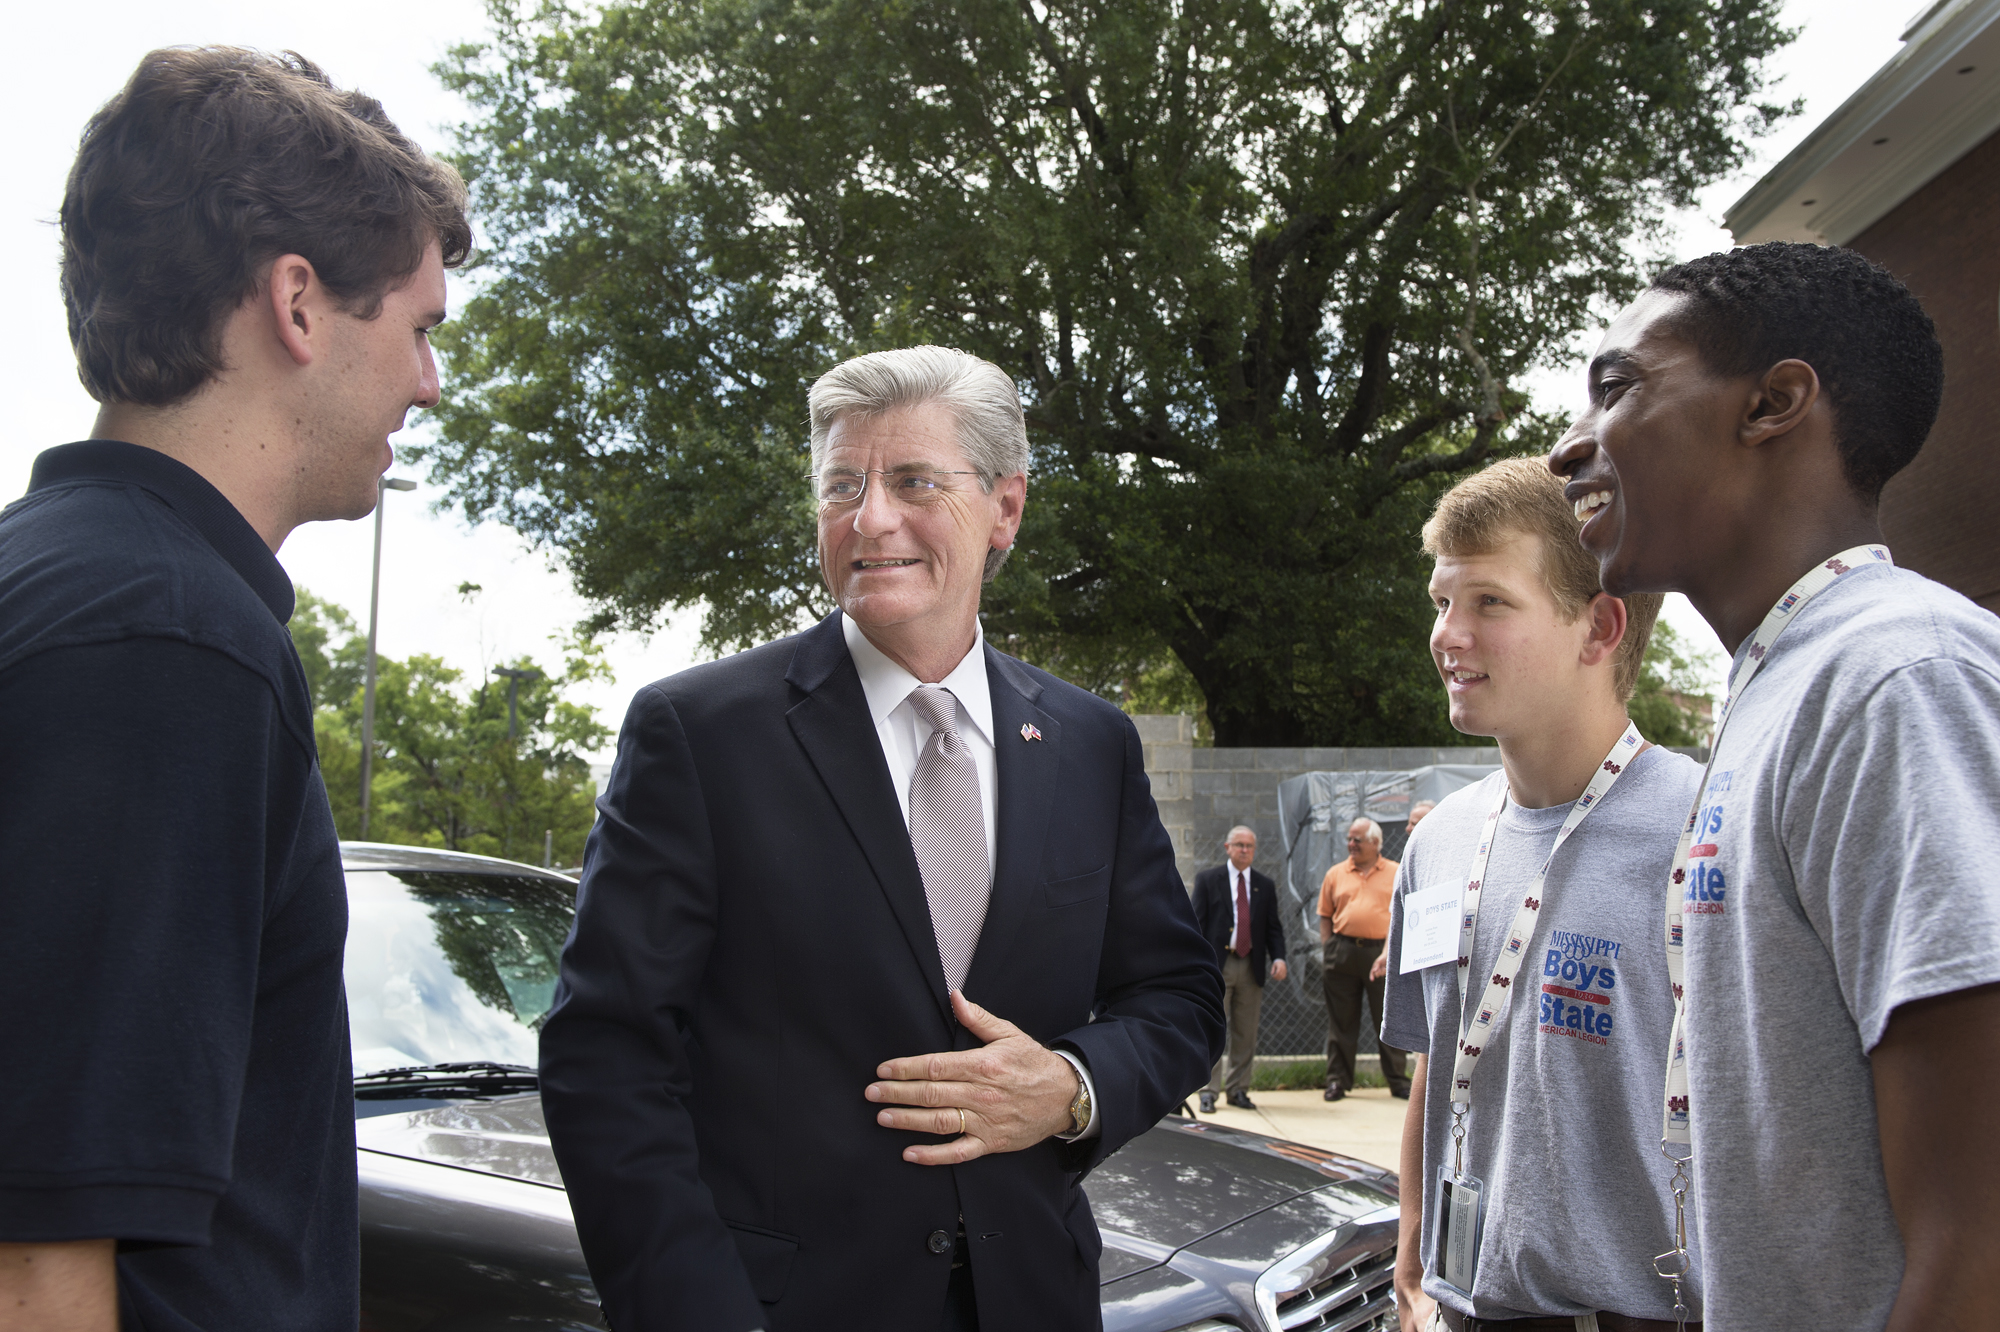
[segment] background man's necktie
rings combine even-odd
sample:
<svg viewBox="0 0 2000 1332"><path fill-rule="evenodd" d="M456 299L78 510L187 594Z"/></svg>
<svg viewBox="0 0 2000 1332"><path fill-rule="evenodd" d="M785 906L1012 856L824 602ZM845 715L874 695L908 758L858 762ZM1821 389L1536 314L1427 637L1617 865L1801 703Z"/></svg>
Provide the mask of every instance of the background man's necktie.
<svg viewBox="0 0 2000 1332"><path fill-rule="evenodd" d="M945 975L950 989L962 986L977 946L992 889L977 767L957 727L957 700L948 690L926 684L909 696L916 713L932 730L911 777L909 801L910 835L924 885Z"/></svg>
<svg viewBox="0 0 2000 1332"><path fill-rule="evenodd" d="M1236 941L1233 952L1240 957L1247 957L1251 951L1250 932L1250 907L1246 872L1239 870L1236 879Z"/></svg>

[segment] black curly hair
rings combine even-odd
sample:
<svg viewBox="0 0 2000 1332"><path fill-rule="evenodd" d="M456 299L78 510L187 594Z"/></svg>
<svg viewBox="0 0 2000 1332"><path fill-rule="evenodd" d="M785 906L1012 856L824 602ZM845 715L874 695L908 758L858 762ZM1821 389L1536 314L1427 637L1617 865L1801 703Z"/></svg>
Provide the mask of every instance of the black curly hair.
<svg viewBox="0 0 2000 1332"><path fill-rule="evenodd" d="M1710 370L1727 376L1758 374L1782 360L1797 359L1814 367L1831 406L1845 478L1856 491L1870 500L1917 455L1936 418L1943 386L1943 358L1932 321L1910 290L1889 272L1852 250L1807 244L1771 242L1704 256L1667 269L1653 279L1652 288L1688 298L1681 314L1670 322L1695 347Z"/></svg>

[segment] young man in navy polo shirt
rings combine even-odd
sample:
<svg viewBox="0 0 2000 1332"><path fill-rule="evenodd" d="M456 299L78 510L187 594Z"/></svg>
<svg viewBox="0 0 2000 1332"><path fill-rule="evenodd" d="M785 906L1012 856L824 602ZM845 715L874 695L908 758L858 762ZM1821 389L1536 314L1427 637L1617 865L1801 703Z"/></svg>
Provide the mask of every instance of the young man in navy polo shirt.
<svg viewBox="0 0 2000 1332"><path fill-rule="evenodd" d="M1898 279L1849 250L1780 242L1706 256L1668 270L1611 324L1589 369L1590 405L1550 455L1610 593L1682 590L1733 654L1729 695L1700 797L1660 902L1671 910L1664 938L1684 949L1686 1079L1670 1106L1691 1159L1709 1323L1714 1332L1793 1328L1982 1329L2000 1327L2000 1160L1993 1147L2000 1087L2000 899L1993 856L2000 843L2000 620L1957 593L1894 564L1876 517L1882 487L1920 451L1939 409L1945 366L1929 317Z"/></svg>
<svg viewBox="0 0 2000 1332"><path fill-rule="evenodd" d="M0 1058L11 1091L0 1099L0 1330L96 1332L117 1327L353 1331L359 1318L357 1207L348 1038L342 981L346 904L337 840L315 756L311 700L286 628L294 592L274 553L298 524L367 515L407 410L434 404L439 386L426 335L444 316L444 271L469 249L462 182L400 134L371 98L338 90L303 59L218 48L155 51L86 128L62 207L62 285L82 382L102 406L91 439L42 453L26 496L0 512L0 1004Z"/></svg>

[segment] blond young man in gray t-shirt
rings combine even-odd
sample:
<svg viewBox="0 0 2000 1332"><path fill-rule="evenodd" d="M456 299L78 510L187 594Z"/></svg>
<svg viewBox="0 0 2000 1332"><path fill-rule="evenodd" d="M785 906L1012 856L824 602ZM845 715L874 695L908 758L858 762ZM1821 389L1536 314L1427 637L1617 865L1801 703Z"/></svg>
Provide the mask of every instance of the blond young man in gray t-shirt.
<svg viewBox="0 0 2000 1332"><path fill-rule="evenodd" d="M1661 598L1603 595L1593 561L1576 546L1570 507L1541 463L1507 460L1463 481L1444 497L1424 531L1438 616L1430 640L1456 730L1497 739L1503 771L1442 801L1407 844L1393 899L1384 1041L1419 1053L1402 1145L1402 1231L1396 1282L1402 1327L1455 1329L1530 1318L1534 1327L1596 1326L1606 1332L1667 1332L1674 1292L1652 1272L1675 1210L1657 1145L1659 1058L1672 1023L1672 995L1659 942L1660 892L1700 769L1687 758L1628 737L1627 707ZM1480 1009L1544 861L1549 871L1523 928L1525 949L1472 1073L1462 1155L1453 1141L1455 1065L1461 1034ZM1436 1226L1441 1166L1480 1180L1487 1212L1471 1284L1449 1286ZM1472 878L1483 879L1469 959L1456 947L1431 966L1411 939L1410 903L1443 902L1455 945ZM1474 857L1496 808L1488 859L1478 868ZM1698 1307L1698 1275L1682 1291ZM1560 829L1579 819L1554 854Z"/></svg>
<svg viewBox="0 0 2000 1332"><path fill-rule="evenodd" d="M2000 620L1953 591L1893 565L1876 516L1881 487L1921 449L1941 400L1942 358L1929 318L1902 283L1850 250L1768 243L1670 268L1611 324L1589 370L1590 405L1550 455L1611 591L1684 591L1732 653L1731 695L1672 901L1684 935L1686 1105L1709 1327L1716 1332L1796 1328L1949 1332L2000 1326L2000 902L1993 857L2000 840Z"/></svg>

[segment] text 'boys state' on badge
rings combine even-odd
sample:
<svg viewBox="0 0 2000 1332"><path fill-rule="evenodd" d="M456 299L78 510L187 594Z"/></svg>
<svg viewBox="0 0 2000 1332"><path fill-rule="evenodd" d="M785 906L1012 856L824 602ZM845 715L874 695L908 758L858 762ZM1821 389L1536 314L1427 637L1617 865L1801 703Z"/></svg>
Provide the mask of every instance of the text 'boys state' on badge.
<svg viewBox="0 0 2000 1332"><path fill-rule="evenodd" d="M1399 975L1456 960L1458 953L1460 890L1453 882L1406 894L1404 901L1404 926L1401 947Z"/></svg>

